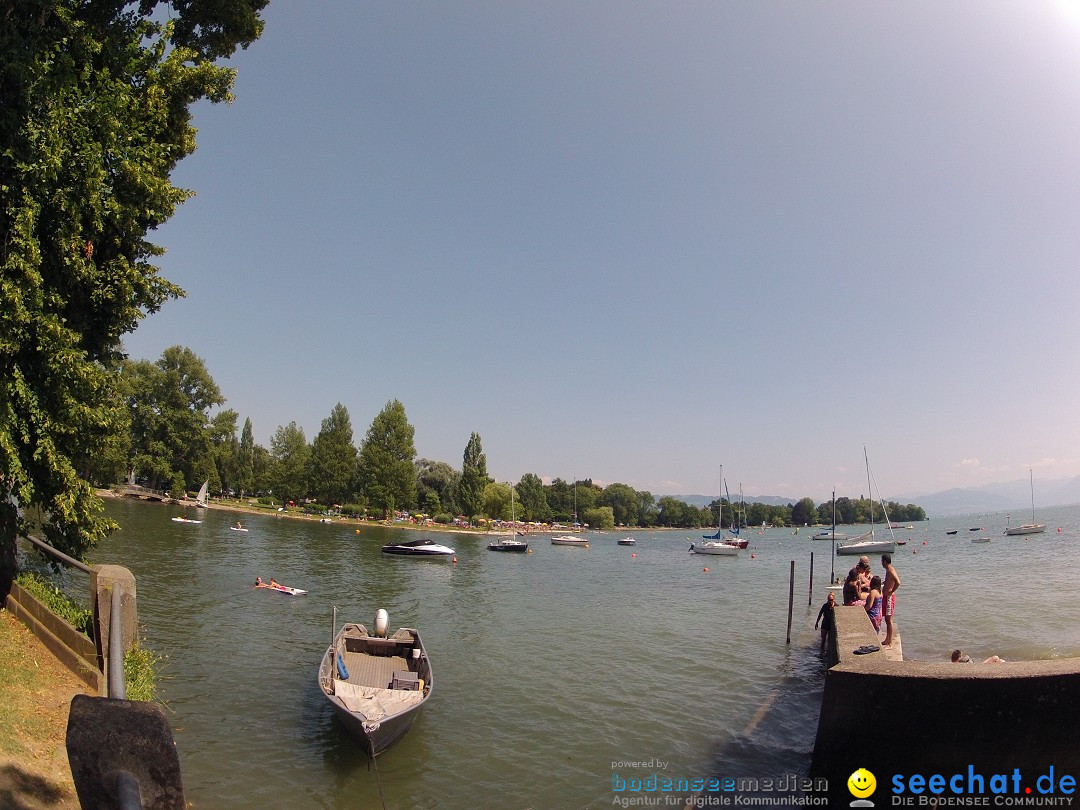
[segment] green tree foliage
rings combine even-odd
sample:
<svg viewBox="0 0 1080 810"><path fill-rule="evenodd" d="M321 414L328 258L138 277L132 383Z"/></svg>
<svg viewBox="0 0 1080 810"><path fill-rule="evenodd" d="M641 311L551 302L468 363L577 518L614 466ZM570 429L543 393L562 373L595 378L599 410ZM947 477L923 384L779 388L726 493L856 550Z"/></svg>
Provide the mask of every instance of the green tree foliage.
<svg viewBox="0 0 1080 810"><path fill-rule="evenodd" d="M816 508L813 500L807 497L800 500L791 508L790 519L791 524L797 526L802 526L811 524L815 522L816 512Z"/></svg>
<svg viewBox="0 0 1080 810"><path fill-rule="evenodd" d="M564 523L570 523L574 518L575 503L572 485L560 478L555 478L546 488L547 495L546 499L552 514L552 520Z"/></svg>
<svg viewBox="0 0 1080 810"><path fill-rule="evenodd" d="M230 408L216 414L211 420L210 429L213 463L213 474L203 478L210 481L209 486L210 492L219 493L237 488L240 462L240 445L236 435L238 418L238 413Z"/></svg>
<svg viewBox="0 0 1080 810"><path fill-rule="evenodd" d="M254 472L255 454L255 445L251 420L247 417L242 431L238 451L236 489L241 498L245 493L253 491L255 476Z"/></svg>
<svg viewBox="0 0 1080 810"><path fill-rule="evenodd" d="M371 507L381 511L388 518L395 508L408 508L416 503L417 486L414 462L416 454L414 443L414 428L407 420L404 407L400 401L392 400L373 420L360 451L359 462L359 488Z"/></svg>
<svg viewBox="0 0 1080 810"><path fill-rule="evenodd" d="M516 488L517 508L517 518L524 521L537 522L550 522L552 518L552 511L547 501L545 488L540 477L532 473L528 473L522 476Z"/></svg>
<svg viewBox="0 0 1080 810"><path fill-rule="evenodd" d="M459 514L458 493L461 474L445 462L433 461L421 458L417 463L417 494L419 505L430 514L444 513L454 515Z"/></svg>
<svg viewBox="0 0 1080 810"><path fill-rule="evenodd" d="M215 439L209 409L225 401L201 358L185 347L174 346L165 350L157 362L138 361L124 363L123 373L127 377L131 418L133 463L136 473L148 478L153 488L158 488L176 472L181 472L189 485L211 478L207 469ZM218 431L227 431L230 417L226 416ZM231 422L235 423L235 412L231 412Z"/></svg>
<svg viewBox="0 0 1080 810"><path fill-rule="evenodd" d="M77 464L101 453L126 426L116 376L121 336L182 290L160 277L152 261L162 250L145 239L147 232L165 222L189 193L170 184L172 168L196 147L188 108L199 99L228 100L234 73L213 63L255 40L263 27L258 14L268 0L172 0L169 14L154 14L156 0L128 3L99 0L0 0L0 303L0 477L5 491L0 503L0 579L7 579L14 567L14 538L27 529L18 506L36 505L48 517L42 529L49 542L78 557L112 529L89 482L80 476Z"/></svg>
<svg viewBox="0 0 1080 810"><path fill-rule="evenodd" d="M511 520L511 486L501 482L489 482L484 489L482 497L482 513L488 518L494 520Z"/></svg>
<svg viewBox="0 0 1080 810"><path fill-rule="evenodd" d="M271 439L271 455L273 462L269 477L272 490L284 502L292 501L299 502L308 494L307 477L310 452L303 429L294 422L290 422L287 426L279 427Z"/></svg>
<svg viewBox="0 0 1080 810"><path fill-rule="evenodd" d="M628 485L620 483L614 483L604 489L598 501L601 506L607 506L611 508L615 525L635 526L640 524L638 518L638 493Z"/></svg>
<svg viewBox="0 0 1080 810"><path fill-rule="evenodd" d="M323 420L320 432L313 441L309 465L309 494L322 504L342 504L350 502L355 491L357 451L353 443L353 432L348 410L339 402L327 418Z"/></svg>
<svg viewBox="0 0 1080 810"><path fill-rule="evenodd" d="M609 506L598 506L588 509L583 515L583 522L591 528L601 530L615 528L615 521L613 509Z"/></svg>
<svg viewBox="0 0 1080 810"><path fill-rule="evenodd" d="M481 437L473 431L465 448L459 488L459 502L464 514L471 517L481 512L484 488L490 481L487 471L486 458L482 450Z"/></svg>

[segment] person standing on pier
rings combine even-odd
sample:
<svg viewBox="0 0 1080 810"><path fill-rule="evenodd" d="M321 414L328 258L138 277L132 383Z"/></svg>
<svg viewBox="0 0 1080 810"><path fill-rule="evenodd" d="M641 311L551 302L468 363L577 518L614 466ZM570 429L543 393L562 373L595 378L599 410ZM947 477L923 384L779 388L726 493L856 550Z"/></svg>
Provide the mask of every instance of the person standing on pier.
<svg viewBox="0 0 1080 810"><path fill-rule="evenodd" d="M885 570L885 579L882 587L883 611L886 628L886 636L882 643L883 647L891 646L894 627L894 615L896 598L894 593L900 586L900 578L892 563L892 558L890 554L882 554L881 562Z"/></svg>

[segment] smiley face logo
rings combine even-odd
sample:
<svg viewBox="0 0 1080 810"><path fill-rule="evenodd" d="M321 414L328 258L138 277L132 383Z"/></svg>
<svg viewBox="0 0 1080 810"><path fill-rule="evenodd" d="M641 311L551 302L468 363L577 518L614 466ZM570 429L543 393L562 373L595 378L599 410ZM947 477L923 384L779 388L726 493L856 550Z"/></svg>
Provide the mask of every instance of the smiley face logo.
<svg viewBox="0 0 1080 810"><path fill-rule="evenodd" d="M873 794L876 788L876 778L871 772L864 768L860 768L852 773L847 782L850 793L857 798L865 798Z"/></svg>

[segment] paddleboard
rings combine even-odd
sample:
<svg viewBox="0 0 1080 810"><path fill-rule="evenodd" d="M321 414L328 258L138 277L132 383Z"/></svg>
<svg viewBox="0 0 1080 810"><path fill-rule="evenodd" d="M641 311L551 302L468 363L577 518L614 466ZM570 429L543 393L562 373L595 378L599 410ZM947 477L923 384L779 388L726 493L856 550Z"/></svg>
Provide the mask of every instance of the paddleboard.
<svg viewBox="0 0 1080 810"><path fill-rule="evenodd" d="M307 594L306 590L299 589L280 585L274 585L264 584L255 586L257 588L263 588L295 596Z"/></svg>
<svg viewBox="0 0 1080 810"><path fill-rule="evenodd" d="M188 519L180 517L173 517L171 520L174 522L196 524L201 524L202 520L196 520Z"/></svg>
<svg viewBox="0 0 1080 810"><path fill-rule="evenodd" d="M246 532L250 531L246 528L244 528L229 526L230 530L235 531L242 532Z"/></svg>

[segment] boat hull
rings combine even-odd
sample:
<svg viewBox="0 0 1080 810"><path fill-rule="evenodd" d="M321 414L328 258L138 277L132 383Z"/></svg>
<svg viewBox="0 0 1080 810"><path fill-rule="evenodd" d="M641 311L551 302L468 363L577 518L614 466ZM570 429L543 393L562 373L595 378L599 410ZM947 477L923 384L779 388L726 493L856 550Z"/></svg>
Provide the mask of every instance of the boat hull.
<svg viewBox="0 0 1080 810"><path fill-rule="evenodd" d="M370 756L377 757L408 732L433 689L433 674L418 632L411 628L402 628L389 638L373 639L362 625L346 624L337 634L333 645L327 648L320 665L318 680L320 689L331 705L335 716L356 739ZM348 685L353 681L341 678L336 658L340 653L352 668L351 678L361 680L355 685L359 690L377 688L380 694L411 700L409 704L377 714L376 710L368 714L353 701L351 709ZM410 674L415 675L420 689L386 689L372 686L373 681L364 682L370 672L379 670L379 661L383 670L393 666L407 666ZM377 645L370 653L356 651L368 644ZM412 650L417 650L419 654L413 657Z"/></svg>
<svg viewBox="0 0 1080 810"><path fill-rule="evenodd" d="M895 552L895 542L891 541L869 541L865 542L851 543L844 545L837 545L835 552L838 555L860 555L876 553L891 553Z"/></svg>
<svg viewBox="0 0 1080 810"><path fill-rule="evenodd" d="M1005 530L1004 535L1014 536L1041 533L1045 531L1045 524L1029 524L1016 527L1011 527Z"/></svg>
<svg viewBox="0 0 1080 810"><path fill-rule="evenodd" d="M589 541L584 538L567 537L551 537L551 544L554 545L589 548Z"/></svg>
<svg viewBox="0 0 1080 810"><path fill-rule="evenodd" d="M438 544L430 540L423 540L397 544L389 544L382 547L382 553L403 556L417 556L430 557L451 556L455 555L455 549Z"/></svg>
<svg viewBox="0 0 1080 810"><path fill-rule="evenodd" d="M488 549L494 551L508 553L526 553L528 549L528 543L517 541L505 541L501 542L488 543Z"/></svg>
<svg viewBox="0 0 1080 810"><path fill-rule="evenodd" d="M848 540L849 536L845 533L837 533L834 535L829 531L815 533L811 538L813 540L822 540L829 541L834 539L838 541L843 541Z"/></svg>
<svg viewBox="0 0 1080 810"><path fill-rule="evenodd" d="M689 550L696 554L710 555L715 556L737 556L739 552L739 546L725 543L721 543L705 542L707 543L693 544Z"/></svg>

